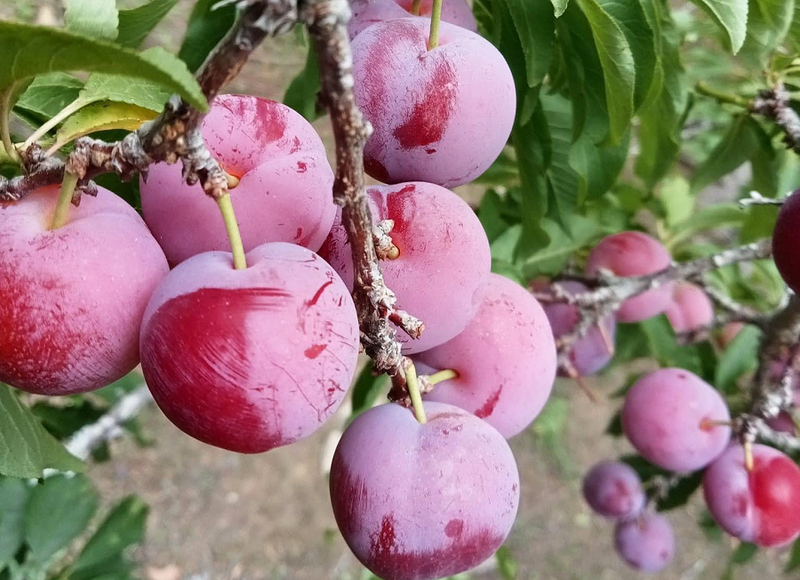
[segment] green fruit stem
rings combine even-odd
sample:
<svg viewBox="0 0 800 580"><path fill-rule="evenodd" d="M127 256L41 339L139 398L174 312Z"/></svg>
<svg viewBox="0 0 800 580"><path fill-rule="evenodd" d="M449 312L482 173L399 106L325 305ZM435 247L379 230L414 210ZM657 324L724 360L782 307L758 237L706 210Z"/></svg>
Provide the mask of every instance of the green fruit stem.
<svg viewBox="0 0 800 580"><path fill-rule="evenodd" d="M246 259L241 236L231 200L230 194L226 194L217 199L218 206L221 212L230 243L233 256L234 268L238 270L243 270L247 268Z"/></svg>
<svg viewBox="0 0 800 580"><path fill-rule="evenodd" d="M454 379L459 377L459 373L457 371L450 369L445 369L428 376L428 380L429 384L434 385L444 381Z"/></svg>
<svg viewBox="0 0 800 580"><path fill-rule="evenodd" d="M0 138L8 156L16 163L20 163L21 159L11 139L9 123L12 103L11 102L12 96L18 84L14 83L7 88L5 92L0 93Z"/></svg>
<svg viewBox="0 0 800 580"><path fill-rule="evenodd" d="M408 391L411 399L415 416L417 420L420 424L425 424L427 420L422 402L415 365L409 361L406 370L406 379Z"/></svg>
<svg viewBox="0 0 800 580"><path fill-rule="evenodd" d="M442 0L433 0L431 18L431 23L428 47L428 51L436 48L439 44L439 29L441 20L442 4Z"/></svg>
<svg viewBox="0 0 800 580"><path fill-rule="evenodd" d="M78 179L77 175L65 171L57 203L51 224L49 229L52 231L60 228L68 222L74 192L77 185Z"/></svg>

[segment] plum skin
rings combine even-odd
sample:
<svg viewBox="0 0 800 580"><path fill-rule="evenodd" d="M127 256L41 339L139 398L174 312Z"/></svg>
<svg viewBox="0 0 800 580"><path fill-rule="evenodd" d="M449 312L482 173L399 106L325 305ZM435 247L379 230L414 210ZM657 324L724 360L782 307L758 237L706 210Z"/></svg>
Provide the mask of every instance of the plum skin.
<svg viewBox="0 0 800 580"><path fill-rule="evenodd" d="M615 530L615 548L619 555L630 565L639 570L649 572L656 572L665 568L673 559L675 551L675 536L671 525L667 519L658 514L653 513L644 515L637 519L618 523Z"/></svg>
<svg viewBox="0 0 800 580"><path fill-rule="evenodd" d="M613 357L613 352L606 343L598 326L592 326L586 335L575 342L569 352L569 359L579 376L587 376L597 373L605 367ZM571 332L580 319L580 310L576 305L556 302L542 304L550 323L555 340ZM603 320L603 325L606 335L613 346L616 333L616 320L612 315ZM586 286L578 282L558 282L564 290L572 295L581 294L587 290ZM558 374L566 374L560 370Z"/></svg>
<svg viewBox="0 0 800 580"><path fill-rule="evenodd" d="M355 555L366 567L385 580L424 580L444 577L470 569L492 555L507 537L516 515L519 501L519 477L512 452L501 435L488 424L461 409L441 403L424 402L428 423L418 424L412 411L395 404L381 405L361 414L346 430L335 452L330 477L330 491L335 518L345 540Z"/></svg>
<svg viewBox="0 0 800 580"><path fill-rule="evenodd" d="M701 329L712 323L714 318L714 310L712 302L701 288L691 283L683 282L674 285L672 297L672 302L665 312L675 333L685 333Z"/></svg>
<svg viewBox="0 0 800 580"><path fill-rule="evenodd" d="M772 238L773 259L781 276L788 286L796 293L800 292L800 248L797 241L797 233L800 226L800 196L796 191L785 199L778 214Z"/></svg>
<svg viewBox="0 0 800 580"><path fill-rule="evenodd" d="M505 437L510 438L525 429L541 411L550 395L555 378L557 359L555 344L546 315L536 299L524 288L515 282L500 275L491 273L483 289L483 299L476 315L464 330L450 341L413 357L415 363L420 363L420 372L449 369L455 370L460 376L436 384L431 392L424 395L425 400L451 404L466 410L489 423Z"/></svg>
<svg viewBox="0 0 800 580"><path fill-rule="evenodd" d="M395 224L390 234L401 255L395 260L381 260L380 265L387 285L397 296L397 308L407 311L425 324L421 338L414 340L399 329L397 336L406 355L429 349L443 343L462 331L478 309L481 298L480 289L492 269L489 243L482 225L468 204L452 192L436 185L420 182L412 182L390 186L373 186L366 191L374 223L391 218ZM349 288L353 288L352 250L339 214L319 254L334 267Z"/></svg>
<svg viewBox="0 0 800 580"><path fill-rule="evenodd" d="M119 197L104 188L98 188L97 198L86 198L79 207L72 207L67 225L52 231L48 230L60 191L57 186L38 189L22 201L0 205L0 325L4 330L0 335L0 381L28 392L43 395L67 395L95 390L116 381L132 370L139 363L139 328L149 297L168 271L167 259L137 213Z"/></svg>
<svg viewBox="0 0 800 580"><path fill-rule="evenodd" d="M652 463L665 469L680 472L690 472L706 466L723 452L730 439L731 428L709 422L730 422L730 413L720 394L703 380L687 370L676 368L665 368L650 373L637 381L626 395L621 416L623 429L627 438L640 454Z"/></svg>
<svg viewBox="0 0 800 580"><path fill-rule="evenodd" d="M603 238L591 251L587 259L586 270L587 275L597 275L603 268L620 277L632 277L655 273L668 267L672 260L670 254L662 244L653 238L643 233L635 231L626 231ZM626 323L637 322L659 315L667 309L671 300L673 284L669 283L625 300L617 312L617 321Z"/></svg>
<svg viewBox="0 0 800 580"><path fill-rule="evenodd" d="M308 249L278 242L260 246L247 254L248 269L234 271L229 253L209 252L192 257L173 270L155 292L143 319L141 339L142 367L145 378L161 411L182 431L203 442L241 453L258 453L299 440L319 428L338 408L352 379L357 361L359 334L355 308L347 289L329 265Z"/></svg>
<svg viewBox="0 0 800 580"><path fill-rule="evenodd" d="M412 16L410 12L413 0L351 0L350 4L352 12L352 16L348 25L348 31L351 41L363 30L376 23L394 19L405 18ZM465 0L444 0L442 4L442 21L464 28L473 32L477 32L477 24L470 7ZM432 0L422 0L420 8L420 16L429 20L432 9Z"/></svg>
<svg viewBox="0 0 800 580"><path fill-rule="evenodd" d="M713 518L726 532L739 539L766 547L783 546L795 540L800 534L800 470L793 460L778 450L757 443L753 448L753 471L748 474L745 465L744 448L740 445L733 445L706 469L703 482L703 490L706 503Z"/></svg>
<svg viewBox="0 0 800 580"><path fill-rule="evenodd" d="M357 104L374 128L365 148L365 169L370 176L385 183L421 181L452 187L470 182L484 172L499 155L506 144L512 128L516 109L516 93L510 69L499 51L489 42L477 34L447 23L441 23L439 46L428 51L429 22L419 18L406 18L374 24L358 35L353 42L355 91Z"/></svg>
<svg viewBox="0 0 800 580"><path fill-rule="evenodd" d="M584 497L591 508L597 513L605 517L618 520L626 520L637 516L645 506L646 498L638 474L627 464L617 461L604 461L594 466L587 474L584 479L582 488Z"/></svg>
<svg viewBox="0 0 800 580"><path fill-rule="evenodd" d="M246 252L266 242L289 242L317 251L330 230L336 211L332 196L333 172L327 160L323 143L310 124L296 112L280 103L248 95L221 95L214 99L210 111L203 120L202 132L209 150L225 171L241 180L230 192ZM140 180L143 217L173 266L203 251L229 251L229 241L216 204L198 185L189 186L183 180L180 164L159 163L151 166L147 178Z"/></svg>

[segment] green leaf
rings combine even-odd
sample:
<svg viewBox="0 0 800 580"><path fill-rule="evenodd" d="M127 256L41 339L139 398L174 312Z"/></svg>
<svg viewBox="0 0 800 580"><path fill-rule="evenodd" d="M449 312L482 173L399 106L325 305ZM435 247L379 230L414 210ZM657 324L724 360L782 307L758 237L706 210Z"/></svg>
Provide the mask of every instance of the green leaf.
<svg viewBox="0 0 800 580"><path fill-rule="evenodd" d="M22 480L13 478L0 478L0 570L4 564L14 559L24 540L23 527L24 510L29 494L29 488Z"/></svg>
<svg viewBox="0 0 800 580"><path fill-rule="evenodd" d="M178 55L186 64L191 72L195 72L202 64L208 55L231 28L236 19L236 7L232 2L213 9L218 4L218 0L199 0L194 6L190 15L186 34L184 38Z"/></svg>
<svg viewBox="0 0 800 580"><path fill-rule="evenodd" d="M95 406L88 398L76 397L63 400L56 404L51 404L49 400L37 401L30 409L52 435L60 440L65 439L84 426L96 422L108 409Z"/></svg>
<svg viewBox="0 0 800 580"><path fill-rule="evenodd" d="M788 561L784 570L787 574L796 570L800 570L800 538L793 543L790 556Z"/></svg>
<svg viewBox="0 0 800 580"><path fill-rule="evenodd" d="M79 70L123 75L153 82L166 89L178 93L191 105L203 111L207 110L208 104L199 86L184 64L163 49L156 49L143 54L53 28L32 26L23 24L0 21L0 36L3 40L4 57L0 62L0 89L24 79L51 72Z"/></svg>
<svg viewBox="0 0 800 580"><path fill-rule="evenodd" d="M580 199L595 198L602 196L611 188L622 170L626 161L630 143L630 132L626 132L617 145L606 144L599 146L592 141L587 134L582 134L572 145L569 155L569 162L571 166L580 176ZM556 165L555 154L553 164Z"/></svg>
<svg viewBox="0 0 800 580"><path fill-rule="evenodd" d="M45 468L63 470L82 471L84 466L78 459L73 456L41 426L30 410L24 407L8 386L0 384L0 415L3 419L0 423L0 474L16 477L39 478Z"/></svg>
<svg viewBox="0 0 800 580"><path fill-rule="evenodd" d="M650 351L662 367L678 367L688 370L697 374L701 372L701 364L696 352L690 347L685 347L678 344L672 327L666 316L663 314L640 323L641 328L646 339Z"/></svg>
<svg viewBox="0 0 800 580"><path fill-rule="evenodd" d="M47 562L54 554L67 546L86 529L97 508L99 500L97 493L87 478L80 475L70 477L60 475L45 479L43 483L32 489L25 511L25 537L35 559L41 563Z"/></svg>
<svg viewBox="0 0 800 580"><path fill-rule="evenodd" d="M523 265L523 274L527 280L538 275L554 275L561 271L576 252L587 246L590 241L600 235L601 231L597 223L592 220L576 214L570 220L571 231L567 232L563 227L554 221L546 218L542 222L542 226L549 238L549 243L535 252L527 258Z"/></svg>
<svg viewBox="0 0 800 580"><path fill-rule="evenodd" d="M143 123L156 117L157 113L149 109L125 103L109 102L98 102L85 107L68 118L58 130L56 138L56 146L60 147L80 137L94 132L115 129L124 129L130 131L137 130Z"/></svg>
<svg viewBox="0 0 800 580"><path fill-rule="evenodd" d="M351 421L356 417L373 406L373 405L382 392L386 392L388 387L387 382L388 378L385 374L377 375L373 374L373 363L369 361L359 375L352 389L352 410L350 419Z"/></svg>
<svg viewBox="0 0 800 580"><path fill-rule="evenodd" d="M71 32L100 40L112 41L117 38L118 32L117 28L119 21L115 0L64 0L65 11L64 16L66 28Z"/></svg>
<svg viewBox="0 0 800 580"><path fill-rule="evenodd" d="M678 483L669 490L666 494L657 504L658 511L665 511L677 508L686 505L692 496L702 484L703 476L703 471L701 470L681 479Z"/></svg>
<svg viewBox="0 0 800 580"><path fill-rule="evenodd" d="M653 32L640 2L632 2L625 0L598 0L598 4L609 14L625 36L633 58L635 71L635 77L633 103L633 109L637 110L644 102L650 90L657 67L657 56L655 50L655 41Z"/></svg>
<svg viewBox="0 0 800 580"><path fill-rule="evenodd" d="M83 86L82 82L69 74L58 72L37 76L16 102L15 108L22 109L39 116L42 120L46 120L54 116L66 106L77 98Z"/></svg>
<svg viewBox="0 0 800 580"><path fill-rule="evenodd" d="M745 42L742 49L742 54L750 57L758 64L765 64L769 57L782 42L789 30L795 10L795 0L749 0L749 10L747 22L747 33Z"/></svg>
<svg viewBox="0 0 800 580"><path fill-rule="evenodd" d="M745 40L748 14L748 0L691 0L696 4L706 11L712 18L724 31L727 35L732 53L736 54L742 46Z"/></svg>
<svg viewBox="0 0 800 580"><path fill-rule="evenodd" d="M681 176L674 176L664 180L658 190L658 198L665 214L666 223L669 227L673 227L686 220L691 218L695 210L695 198L691 194L689 184L687 180Z"/></svg>
<svg viewBox="0 0 800 580"><path fill-rule="evenodd" d="M733 553L730 559L731 563L738 564L743 564L751 560L755 556L758 551L758 547L754 544L742 542Z"/></svg>
<svg viewBox="0 0 800 580"><path fill-rule="evenodd" d="M566 10L568 5L569 0L551 0L551 4L553 5L554 10L554 14L557 18L561 16Z"/></svg>
<svg viewBox="0 0 800 580"><path fill-rule="evenodd" d="M305 67L291 82L286 91L283 99L283 103L296 111L311 122L317 119L320 115L317 110L317 101L320 90L320 81L319 70L316 52L310 43L308 50Z"/></svg>
<svg viewBox="0 0 800 580"><path fill-rule="evenodd" d="M758 138L752 127L755 123L749 115L741 115L735 119L722 139L703 162L698 166L692 178L691 183L693 192L698 192L734 170L746 161L751 158L758 145Z"/></svg>
<svg viewBox="0 0 800 580"><path fill-rule="evenodd" d="M547 132L550 138L550 163L546 170L555 202L555 207L562 222L567 221L578 205L578 199L583 190L581 186L585 181L570 164L570 156L572 145L572 112L570 102L562 96L553 94L542 94L540 98L540 105L543 116L549 126Z"/></svg>
<svg viewBox="0 0 800 580"><path fill-rule="evenodd" d="M508 547L504 545L497 550L495 555L498 569L503 580L514 580L517 578L518 566L516 560Z"/></svg>
<svg viewBox="0 0 800 580"><path fill-rule="evenodd" d="M135 8L119 11L119 33L117 39L119 45L137 49L146 38L176 4L178 0L152 0Z"/></svg>
<svg viewBox="0 0 800 580"><path fill-rule="evenodd" d="M509 11L519 38L526 65L526 75L528 87L534 87L541 83L547 73L554 54L555 30L555 20L553 10L544 1L516 0L503 0Z"/></svg>
<svg viewBox="0 0 800 580"><path fill-rule="evenodd" d="M747 219L747 213L736 204L728 203L720 203L705 207L694 213L686 219L675 225L672 229L673 235L668 241L668 246L672 249L700 232L715 229L741 225Z"/></svg>
<svg viewBox="0 0 800 580"><path fill-rule="evenodd" d="M757 362L757 355L760 339L760 331L755 327L747 325L739 332L719 358L714 383L715 387L723 392L730 393L736 391L736 381L744 374L755 369Z"/></svg>
<svg viewBox="0 0 800 580"><path fill-rule="evenodd" d="M139 543L143 540L149 508L139 497L129 496L115 506L85 546L75 562L73 569L73 574L84 574L94 578L97 571L110 560L120 557L127 548Z"/></svg>
<svg viewBox="0 0 800 580"><path fill-rule="evenodd" d="M604 76L606 100L610 125L609 136L611 143L616 144L620 142L630 123L634 110L635 65L631 48L621 28L597 0L580 0L580 4L589 22Z"/></svg>

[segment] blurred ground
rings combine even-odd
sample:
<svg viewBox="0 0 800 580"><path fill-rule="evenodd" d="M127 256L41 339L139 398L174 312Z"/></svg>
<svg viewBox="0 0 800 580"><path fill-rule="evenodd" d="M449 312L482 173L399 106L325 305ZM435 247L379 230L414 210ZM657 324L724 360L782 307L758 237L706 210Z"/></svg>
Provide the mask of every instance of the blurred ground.
<svg viewBox="0 0 800 580"><path fill-rule="evenodd" d="M152 507L147 541L139 555L147 580L360 580L363 571L349 554L335 527L321 464L330 451L329 433L335 425L303 442L259 456L240 456L202 445L179 432L155 409L148 409L141 419L146 432L157 443L143 450L124 440L115 446L114 461L93 467L91 475L108 502L130 494L140 494ZM601 396L613 391L620 379L609 378L599 391L602 402L593 405L572 383L560 382L555 403L564 414L563 432L551 431L553 419L512 440L522 482L520 514L507 544L519 566L519 580L625 580L644 577L628 570L612 551L612 526L589 513L580 496L580 475L595 462L626 452L622 444L602 435L616 405ZM649 576L661 580L715 580L721 576L732 548L728 542L708 543L696 523L703 509L696 503L669 515L678 535L678 552L675 563L661 574ZM305 54L294 35L264 43L229 90L280 99L291 78L303 65ZM60 18L56 0L0 0L0 18L17 17L52 24ZM182 37L191 0L183 0L150 39L150 43L174 48ZM738 580L782 578L779 557L763 553L735 575ZM499 572L490 570L471 577L500 580ZM330 142L326 119L317 122L318 131ZM138 4L139 0L124 0L125 7Z"/></svg>

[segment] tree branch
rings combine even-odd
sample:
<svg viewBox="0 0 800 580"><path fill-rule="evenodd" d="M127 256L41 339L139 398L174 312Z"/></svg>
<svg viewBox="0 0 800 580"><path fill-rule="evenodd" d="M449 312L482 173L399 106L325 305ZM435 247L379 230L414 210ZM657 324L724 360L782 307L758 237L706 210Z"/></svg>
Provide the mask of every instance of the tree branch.
<svg viewBox="0 0 800 580"><path fill-rule="evenodd" d="M306 24L318 54L321 79L322 98L329 111L335 140L337 166L334 187L334 199L342 208L342 221L352 248L354 271L353 297L358 313L362 344L366 353L374 361L376 370L387 373L392 376L396 386L404 380L406 364L390 320L412 337L418 337L424 328L421 322L395 307L396 298L383 279L373 236L380 233L373 222L366 196L363 163L363 149L372 129L358 108L353 90L352 55L346 27L350 17L350 8L346 0L306 0L301 3L301 18Z"/></svg>
<svg viewBox="0 0 800 580"><path fill-rule="evenodd" d="M784 133L784 143L796 153L800 154L800 116L789 106L790 95L782 83L778 83L772 88L760 92L750 105L750 112L770 118Z"/></svg>

